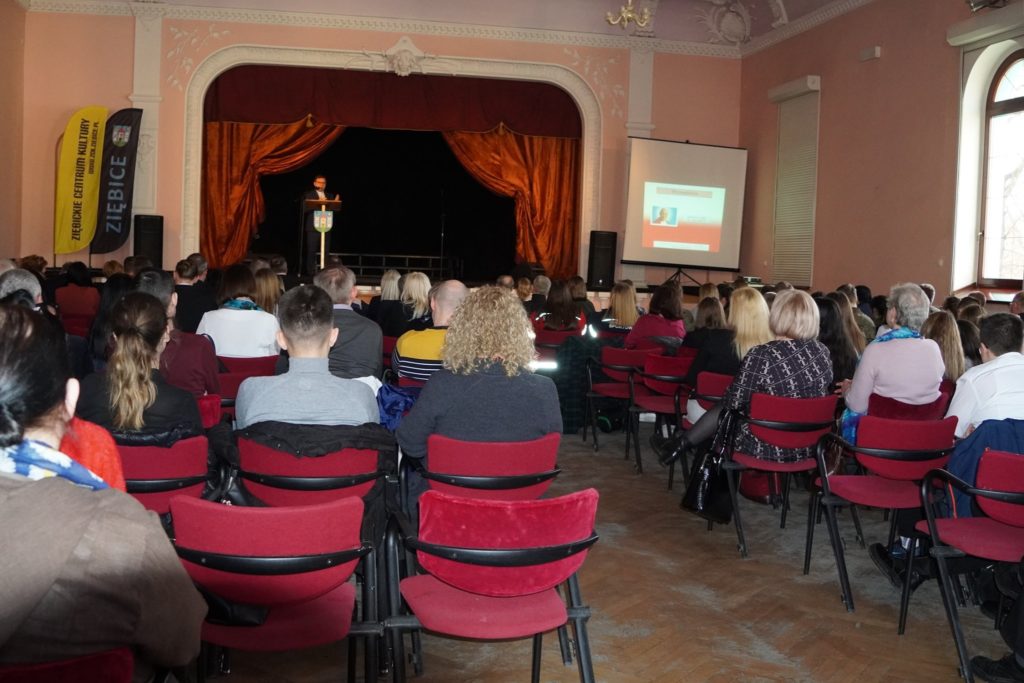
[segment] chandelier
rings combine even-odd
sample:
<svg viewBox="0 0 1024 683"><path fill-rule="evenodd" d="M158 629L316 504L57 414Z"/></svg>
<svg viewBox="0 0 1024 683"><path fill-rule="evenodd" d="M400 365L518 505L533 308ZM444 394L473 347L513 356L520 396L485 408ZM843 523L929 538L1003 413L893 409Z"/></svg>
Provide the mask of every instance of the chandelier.
<svg viewBox="0 0 1024 683"><path fill-rule="evenodd" d="M633 5L633 0L627 0L627 4L620 7L620 11L617 15L611 11L606 14L606 20L610 25L619 26L626 30L631 22L638 28L644 29L650 24L652 16L649 8L645 8L638 12Z"/></svg>

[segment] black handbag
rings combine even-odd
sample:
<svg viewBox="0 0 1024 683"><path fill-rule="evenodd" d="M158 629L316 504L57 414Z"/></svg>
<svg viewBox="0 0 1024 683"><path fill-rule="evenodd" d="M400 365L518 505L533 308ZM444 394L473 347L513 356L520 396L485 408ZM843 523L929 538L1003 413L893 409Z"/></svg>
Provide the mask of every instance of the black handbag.
<svg viewBox="0 0 1024 683"><path fill-rule="evenodd" d="M725 410L720 417L717 430L711 446L695 459L688 485L679 506L713 523L725 524L731 522L732 512L732 504L728 481L728 472L721 466L732 446L736 421L734 411Z"/></svg>

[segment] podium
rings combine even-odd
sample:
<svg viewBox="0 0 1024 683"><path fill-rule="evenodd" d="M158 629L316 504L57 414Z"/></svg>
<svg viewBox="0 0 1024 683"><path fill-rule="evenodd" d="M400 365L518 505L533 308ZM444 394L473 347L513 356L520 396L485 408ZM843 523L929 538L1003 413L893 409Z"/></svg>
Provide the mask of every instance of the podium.
<svg viewBox="0 0 1024 683"><path fill-rule="evenodd" d="M303 214L302 239L306 240L306 222L311 218L313 228L320 233L320 246L319 265L321 270L325 267L326 247L326 235L333 227L334 212L340 209L342 203L340 199L303 199ZM304 243L301 254L308 255L309 249ZM308 269L310 264L303 262L300 266L300 273L304 268Z"/></svg>

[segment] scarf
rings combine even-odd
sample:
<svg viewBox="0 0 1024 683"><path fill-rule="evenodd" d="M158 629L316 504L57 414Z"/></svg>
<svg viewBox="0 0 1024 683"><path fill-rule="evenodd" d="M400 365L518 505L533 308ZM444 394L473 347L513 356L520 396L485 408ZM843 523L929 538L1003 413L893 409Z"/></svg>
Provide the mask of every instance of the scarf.
<svg viewBox="0 0 1024 683"><path fill-rule="evenodd" d="M843 439L852 444L856 444L857 434L857 429L860 419L865 414L856 412L846 407L841 417L841 435ZM921 338L920 333L912 329L905 327L899 327L889 331L873 340L870 344L883 343L898 339L917 339Z"/></svg>
<svg viewBox="0 0 1024 683"><path fill-rule="evenodd" d="M235 298L227 301L222 304L221 308L236 310L248 310L261 311L264 309L261 308L252 301L248 299L240 298Z"/></svg>
<svg viewBox="0 0 1024 683"><path fill-rule="evenodd" d="M18 475L34 480L57 476L65 479L77 485L94 490L107 489L108 485L98 476L65 454L37 441L23 440L17 444L0 450L0 472Z"/></svg>

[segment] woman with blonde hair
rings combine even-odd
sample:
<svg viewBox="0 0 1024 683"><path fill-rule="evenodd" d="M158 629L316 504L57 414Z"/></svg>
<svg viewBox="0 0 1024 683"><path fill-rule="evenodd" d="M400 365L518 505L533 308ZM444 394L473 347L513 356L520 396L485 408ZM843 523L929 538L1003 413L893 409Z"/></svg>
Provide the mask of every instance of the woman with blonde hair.
<svg viewBox="0 0 1024 683"><path fill-rule="evenodd" d="M637 306L636 293L632 284L620 280L613 285L609 299L609 306L594 316L591 329L598 333L627 333L633 326L640 315Z"/></svg>
<svg viewBox="0 0 1024 683"><path fill-rule="evenodd" d="M198 407L191 393L167 384L159 371L159 358L169 338L170 330L165 308L153 295L134 292L125 296L114 308L111 315L111 328L114 345L105 373L87 376L82 383L76 416L107 428L119 440L132 439L135 434L144 433L164 443L172 443L178 439L201 434L202 428Z"/></svg>
<svg viewBox="0 0 1024 683"><path fill-rule="evenodd" d="M719 298L719 291L717 285L710 282L706 282L701 284L698 291L698 302L702 301L707 298Z"/></svg>
<svg viewBox="0 0 1024 683"><path fill-rule="evenodd" d="M434 433L461 440L483 442L508 442L534 440L552 432L561 432L562 424L556 388L551 378L532 373L530 365L535 355L531 324L519 299L512 291L502 287L485 286L469 294L452 316L442 350L443 369L434 374L424 387L416 403L395 432L404 455L421 459L427 457L427 438ZM411 488L416 496L423 490L421 481Z"/></svg>
<svg viewBox="0 0 1024 683"><path fill-rule="evenodd" d="M734 332L733 347L739 359L743 359L751 348L775 339L769 324L770 313L766 300L756 289L747 287L736 291L730 300L730 308L728 316L729 326Z"/></svg>
<svg viewBox="0 0 1024 683"><path fill-rule="evenodd" d="M410 330L422 330L432 326L432 320L429 300L431 288L430 279L423 273L418 271L407 274L404 278L398 305L386 305L382 302L377 321L381 327L384 336L398 337Z"/></svg>
<svg viewBox="0 0 1024 683"><path fill-rule="evenodd" d="M933 340L938 344L945 368L944 380L955 383L965 371L965 357L959 329L956 320L948 310L940 310L930 315L920 329L922 337Z"/></svg>
<svg viewBox="0 0 1024 683"><path fill-rule="evenodd" d="M278 275L269 268L262 268L255 273L255 281L256 285L255 294L255 303L263 310L272 314L276 313L277 305L282 293L281 281Z"/></svg>
<svg viewBox="0 0 1024 683"><path fill-rule="evenodd" d="M372 296L366 310L366 316L372 320L377 321L380 314L380 310L382 302L391 301L398 301L400 294L400 289L399 284L400 278L400 274L397 270L389 269L382 274L380 288L380 294Z"/></svg>

